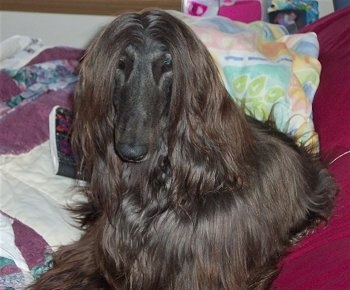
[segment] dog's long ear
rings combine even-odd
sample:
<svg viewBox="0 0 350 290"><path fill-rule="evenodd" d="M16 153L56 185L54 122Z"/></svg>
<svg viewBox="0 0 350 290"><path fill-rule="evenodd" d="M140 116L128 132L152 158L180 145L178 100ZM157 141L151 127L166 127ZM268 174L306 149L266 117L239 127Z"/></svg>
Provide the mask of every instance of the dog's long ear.
<svg viewBox="0 0 350 290"><path fill-rule="evenodd" d="M199 184L210 190L217 185L215 180L217 175L225 174L226 180L232 179L230 186L237 187L244 174L246 158L250 158L249 153L253 144L249 127L241 109L236 106L226 91L216 65L207 49L187 25L172 16L164 15L164 25L160 19L158 26L158 34L168 46L173 60L173 74L172 97L170 109L169 148L173 170L188 171L174 174L183 177L185 181L178 181L188 188L186 189L200 192ZM213 184L205 184L204 180L208 180L208 170L213 171Z"/></svg>
<svg viewBox="0 0 350 290"><path fill-rule="evenodd" d="M79 164L83 176L89 183L90 191L98 195L99 203L104 205L113 204L109 199L112 194L117 194L120 162L116 156L114 149L113 128L113 120L115 116L113 101L113 97L117 68L121 53L124 48L130 41L132 34L130 31L139 31L138 14L134 13L129 14L123 14L118 17L102 31L91 44L82 60L80 72L80 79L76 89L74 109L76 113L73 131L73 145L79 157Z"/></svg>
<svg viewBox="0 0 350 290"><path fill-rule="evenodd" d="M85 159L85 163L89 164L89 160L95 160L96 154L107 159L106 152L108 146L113 143L113 95L118 64L121 53L131 37L130 31L137 30L131 28L137 25L137 14L123 14L118 17L101 32L91 44L83 58L80 73L80 79L75 94L75 111L76 113L74 142Z"/></svg>

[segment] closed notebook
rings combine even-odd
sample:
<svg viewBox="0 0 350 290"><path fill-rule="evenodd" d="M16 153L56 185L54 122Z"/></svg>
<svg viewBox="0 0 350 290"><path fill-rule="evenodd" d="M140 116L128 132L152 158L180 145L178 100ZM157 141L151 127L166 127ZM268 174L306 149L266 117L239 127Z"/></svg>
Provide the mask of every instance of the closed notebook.
<svg viewBox="0 0 350 290"><path fill-rule="evenodd" d="M68 109L59 106L55 106L52 110L49 117L50 145L50 150L55 174L67 177L73 178L77 178L76 162L74 154L72 149L71 142L71 137L73 117L73 112Z"/></svg>

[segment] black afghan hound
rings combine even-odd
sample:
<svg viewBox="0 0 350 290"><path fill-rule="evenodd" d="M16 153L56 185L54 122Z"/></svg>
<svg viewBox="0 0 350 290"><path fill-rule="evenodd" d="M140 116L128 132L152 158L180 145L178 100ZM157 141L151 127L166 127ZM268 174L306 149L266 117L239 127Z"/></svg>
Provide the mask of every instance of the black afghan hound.
<svg viewBox="0 0 350 290"><path fill-rule="evenodd" d="M75 98L75 117L73 141L80 158L79 165L86 183L82 189L88 201L77 205L72 210L78 214L84 233L79 241L61 248L54 255L53 268L41 277L30 289L54 290L61 289L178 289L182 290L253 289L268 289L278 272L277 263L288 247L319 221L326 221L331 214L336 187L332 179L317 157L285 135L244 115L231 99L222 83L218 70L206 47L182 21L161 10L149 10L139 13L128 13L118 16L94 41L84 57Z"/></svg>

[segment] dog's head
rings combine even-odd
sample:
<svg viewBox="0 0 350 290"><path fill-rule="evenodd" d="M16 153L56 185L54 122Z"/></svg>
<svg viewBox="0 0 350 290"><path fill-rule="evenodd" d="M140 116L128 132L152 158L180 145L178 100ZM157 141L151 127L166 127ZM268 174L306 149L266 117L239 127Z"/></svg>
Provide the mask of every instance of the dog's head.
<svg viewBox="0 0 350 290"><path fill-rule="evenodd" d="M187 143L199 147L213 146L209 142L214 139L220 143L227 142L214 135L230 123L224 119L231 118L232 103L228 98L216 66L207 49L188 26L177 18L162 10L147 10L140 13L126 13L119 16L106 27L90 46L83 60L75 101L76 107L76 139L86 163L93 162L96 154L106 161L115 158L116 152L122 161L135 162L145 161L156 154L166 155L170 152L179 152L180 148L174 149L178 139L185 147ZM236 129L231 128L230 133Z"/></svg>
<svg viewBox="0 0 350 290"><path fill-rule="evenodd" d="M110 38L113 32L117 31L115 42L119 49L115 65L113 100L115 110L114 129L114 143L116 151L123 161L139 162L146 160L156 152L167 150L170 136L178 125L180 118L185 118L181 112L186 106L189 111L193 109L192 101L197 106L205 106L208 90L204 89L218 74L206 48L197 38L189 27L181 21L167 12L159 10L150 10L135 14L127 14L120 17L110 25L102 36ZM192 115L201 111L197 109Z"/></svg>

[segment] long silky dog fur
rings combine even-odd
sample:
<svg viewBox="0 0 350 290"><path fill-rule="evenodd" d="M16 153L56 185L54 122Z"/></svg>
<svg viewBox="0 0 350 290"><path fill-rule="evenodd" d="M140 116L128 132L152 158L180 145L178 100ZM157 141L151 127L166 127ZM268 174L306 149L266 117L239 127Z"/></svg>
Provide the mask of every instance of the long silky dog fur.
<svg viewBox="0 0 350 290"><path fill-rule="evenodd" d="M92 43L83 59L75 100L75 117L73 137L74 147L79 154L79 167L86 182L82 189L88 201L77 205L72 209L79 217L84 233L80 240L59 249L54 255L53 267L28 289L150 289L212 290L221 289L268 289L278 273L277 263L292 243L320 221L327 221L331 214L336 187L330 175L317 156L302 146L296 145L293 139L264 124L245 116L226 91L216 66L206 48L184 23L164 11L155 9L134 13L126 13L117 17Z"/></svg>

